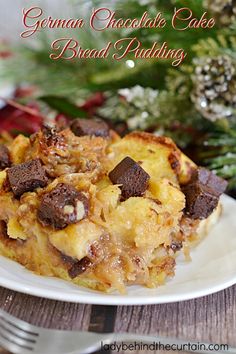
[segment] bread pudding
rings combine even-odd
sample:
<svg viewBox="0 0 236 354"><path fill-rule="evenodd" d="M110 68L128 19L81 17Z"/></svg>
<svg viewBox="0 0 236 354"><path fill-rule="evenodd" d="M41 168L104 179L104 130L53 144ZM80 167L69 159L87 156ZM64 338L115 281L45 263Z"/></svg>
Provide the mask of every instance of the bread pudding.
<svg viewBox="0 0 236 354"><path fill-rule="evenodd" d="M181 152L170 138L156 136L143 132L133 132L121 138L102 121L75 119L69 128L62 129L46 126L42 130L30 137L19 135L12 141L5 145L0 145L0 254L16 261L35 273L46 276L55 276L79 285L106 292L117 290L124 294L127 285L134 284L150 287L157 287L174 275L177 253L184 252L187 256L189 247L200 240L207 232L211 224L215 223L220 213L219 197L225 190L227 183L204 168L199 168Z"/></svg>

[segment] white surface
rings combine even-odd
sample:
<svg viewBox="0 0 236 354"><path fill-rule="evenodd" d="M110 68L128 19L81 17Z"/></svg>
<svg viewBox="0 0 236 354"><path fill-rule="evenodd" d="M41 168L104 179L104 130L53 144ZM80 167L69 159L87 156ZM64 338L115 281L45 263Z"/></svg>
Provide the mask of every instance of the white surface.
<svg viewBox="0 0 236 354"><path fill-rule="evenodd" d="M6 39L17 45L24 45L33 44L37 45L37 42L41 33L46 33L54 38L58 38L56 29L44 29L38 32L31 37L24 39L20 38L20 34L25 28L22 22L22 10L37 6L42 8L43 12L42 16L39 19L41 20L50 16L53 18L77 18L84 17L84 15L88 10L91 14L92 0L7 0L0 0L0 39ZM108 6L112 9L112 4L117 0L100 0L98 7ZM78 32L73 31L74 35L78 37ZM64 30L64 34L68 31Z"/></svg>
<svg viewBox="0 0 236 354"><path fill-rule="evenodd" d="M0 37L22 45L27 44L31 41L31 37L29 40L24 40L20 38L20 34L24 29L22 22L22 12L23 8L28 9L33 6L38 6L43 9L44 15L42 18L46 18L51 15L53 17L66 17L72 15L71 11L71 5L72 1L64 0L7 0L0 0L1 9L0 10ZM38 35L32 37L33 39L38 38ZM78 9L78 13L80 12Z"/></svg>
<svg viewBox="0 0 236 354"><path fill-rule="evenodd" d="M177 259L176 276L165 285L155 289L150 289L139 286L130 286L126 295L114 294L105 294L89 290L55 278L48 278L35 275L18 264L3 257L0 257L0 285L10 289L29 294L52 299L64 301L97 304L114 305L154 304L181 301L199 297L219 291L228 287L236 283L236 201L229 197L223 195L222 200L224 210L221 219L211 232L191 253L192 261L187 263Z"/></svg>

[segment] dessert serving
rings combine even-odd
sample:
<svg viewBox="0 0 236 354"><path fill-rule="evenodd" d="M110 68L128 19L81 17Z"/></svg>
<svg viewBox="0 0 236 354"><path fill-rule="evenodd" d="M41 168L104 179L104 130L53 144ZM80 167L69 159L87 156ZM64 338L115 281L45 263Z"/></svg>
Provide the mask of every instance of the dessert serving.
<svg viewBox="0 0 236 354"><path fill-rule="evenodd" d="M29 138L19 134L14 140L0 146L0 254L15 260L34 272L46 276L55 276L95 290L125 292L126 285L135 284L150 287L157 287L174 275L177 255L181 251L188 257L189 248L207 234L211 225L215 223L220 215L221 209L219 198L226 188L227 182L205 169L198 167L178 149L171 139L142 132L133 132L122 138L112 131L104 121L99 120L75 119L69 128L62 129L46 126L40 131Z"/></svg>

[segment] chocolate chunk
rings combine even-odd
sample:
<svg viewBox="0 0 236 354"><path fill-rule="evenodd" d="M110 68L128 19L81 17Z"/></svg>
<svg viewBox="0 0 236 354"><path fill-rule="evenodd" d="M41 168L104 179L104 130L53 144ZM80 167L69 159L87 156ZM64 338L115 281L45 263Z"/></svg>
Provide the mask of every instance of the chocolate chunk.
<svg viewBox="0 0 236 354"><path fill-rule="evenodd" d="M109 174L109 177L113 184L120 184L121 186L122 195L123 199L127 199L130 197L138 196L142 196L146 190L148 186L148 182L150 177L143 169L139 164L129 157L125 157Z"/></svg>
<svg viewBox="0 0 236 354"><path fill-rule="evenodd" d="M186 197L186 205L185 212L190 218L195 219L204 219L211 215L211 214L218 205L219 197L214 194L211 189L199 183L191 185L184 187L183 191Z"/></svg>
<svg viewBox="0 0 236 354"><path fill-rule="evenodd" d="M4 145L0 144L0 170L4 170L6 168L11 166L10 155L8 148Z"/></svg>
<svg viewBox="0 0 236 354"><path fill-rule="evenodd" d="M82 258L79 262L78 259L70 257L59 251L60 255L60 257L65 265L68 271L68 275L73 279L77 277L79 275L83 273L87 270L93 265L92 260L89 259L91 258L86 257Z"/></svg>
<svg viewBox="0 0 236 354"><path fill-rule="evenodd" d="M204 219L208 217L214 210L218 204L220 195L223 193L227 186L227 182L213 174L213 173L203 168L200 168L194 172L189 183L181 188L186 197L186 205L185 212L190 218L195 219Z"/></svg>
<svg viewBox="0 0 236 354"><path fill-rule="evenodd" d="M23 193L27 192L32 191L39 187L46 187L48 180L45 171L39 159L35 159L21 164L16 165L12 167L7 170L7 174L11 189L16 197L20 197Z"/></svg>
<svg viewBox="0 0 236 354"><path fill-rule="evenodd" d="M220 196L226 190L227 186L227 181L216 175L212 172L204 168L199 168L193 172L190 183L194 183L198 182L206 186L208 186L208 188L212 189L215 195Z"/></svg>
<svg viewBox="0 0 236 354"><path fill-rule="evenodd" d="M76 136L83 136L87 135L101 137L108 137L109 135L109 128L105 121L98 119L75 119L71 125L71 129Z"/></svg>
<svg viewBox="0 0 236 354"><path fill-rule="evenodd" d="M60 183L51 191L43 195L38 211L38 218L43 224L47 226L51 226L56 229L62 229L69 225L77 222L81 220L87 216L89 207L89 203L87 197L83 193L78 191L72 186L64 183Z"/></svg>
<svg viewBox="0 0 236 354"><path fill-rule="evenodd" d="M60 253L60 257L63 262L68 265L71 266L78 262L79 261L71 257L66 255L63 253L59 251L58 252Z"/></svg>
<svg viewBox="0 0 236 354"><path fill-rule="evenodd" d="M80 275L90 268L91 268L92 264L91 260L87 257L85 257L83 258L72 266L68 271L69 276L73 279Z"/></svg>

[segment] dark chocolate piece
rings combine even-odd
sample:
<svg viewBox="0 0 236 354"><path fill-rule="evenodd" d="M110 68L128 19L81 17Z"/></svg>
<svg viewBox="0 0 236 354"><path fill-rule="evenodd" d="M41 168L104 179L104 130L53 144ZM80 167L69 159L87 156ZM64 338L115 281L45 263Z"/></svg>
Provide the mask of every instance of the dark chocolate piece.
<svg viewBox="0 0 236 354"><path fill-rule="evenodd" d="M83 258L72 266L68 271L69 276L73 279L80 275L90 268L92 265L92 261L87 257L85 257Z"/></svg>
<svg viewBox="0 0 236 354"><path fill-rule="evenodd" d="M43 224L47 226L51 226L56 229L62 229L69 225L77 222L81 220L87 216L89 207L89 203L87 197L83 193L78 191L72 186L64 183L60 183L51 191L43 195L38 211L38 218Z"/></svg>
<svg viewBox="0 0 236 354"><path fill-rule="evenodd" d="M16 165L12 167L7 170L7 174L11 189L16 197L20 197L23 193L27 192L32 191L39 187L46 187L48 180L45 171L39 159L35 159L21 164Z"/></svg>
<svg viewBox="0 0 236 354"><path fill-rule="evenodd" d="M188 184L182 187L182 190L185 195L186 199L186 205L185 212L190 218L195 219L204 219L211 215L211 214L218 205L220 195L224 192L227 186L227 182L221 178L215 175L210 171L203 168L200 168L194 172L190 181Z"/></svg>
<svg viewBox="0 0 236 354"><path fill-rule="evenodd" d="M101 137L108 137L109 135L109 127L105 121L98 119L75 119L71 125L71 129L76 136L83 136L87 135Z"/></svg>
<svg viewBox="0 0 236 354"><path fill-rule="evenodd" d="M78 260L76 260L76 259L66 255L63 253L59 251L58 251L60 254L60 256L63 262L68 265L71 266L78 262Z"/></svg>
<svg viewBox="0 0 236 354"><path fill-rule="evenodd" d="M204 168L199 168L193 172L190 183L194 183L198 182L206 186L211 189L214 193L215 195L220 196L226 189L228 184L227 181L216 175L212 172Z"/></svg>
<svg viewBox="0 0 236 354"><path fill-rule="evenodd" d="M11 166L10 155L8 148L5 145L1 144L0 145L0 170L4 170L6 168Z"/></svg>
<svg viewBox="0 0 236 354"><path fill-rule="evenodd" d="M127 199L130 197L138 196L142 196L146 190L148 186L148 182L150 177L145 171L139 164L129 157L126 157L109 173L109 177L113 184L120 184L121 186L122 195L123 199Z"/></svg>
<svg viewBox="0 0 236 354"><path fill-rule="evenodd" d="M199 183L189 185L183 188L183 191L186 197L186 205L185 212L190 218L195 219L204 219L211 215L211 214L218 205L219 197L214 194L211 189Z"/></svg>

